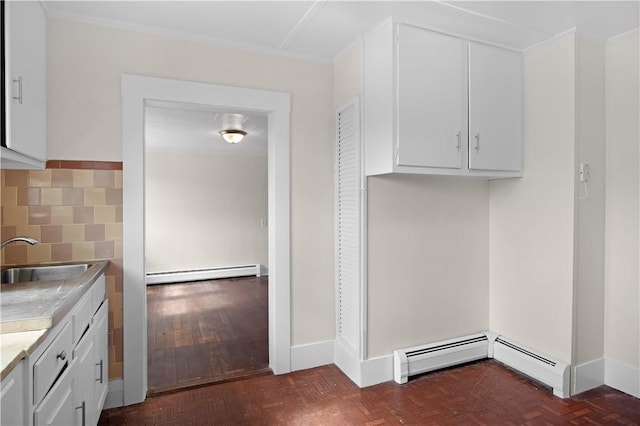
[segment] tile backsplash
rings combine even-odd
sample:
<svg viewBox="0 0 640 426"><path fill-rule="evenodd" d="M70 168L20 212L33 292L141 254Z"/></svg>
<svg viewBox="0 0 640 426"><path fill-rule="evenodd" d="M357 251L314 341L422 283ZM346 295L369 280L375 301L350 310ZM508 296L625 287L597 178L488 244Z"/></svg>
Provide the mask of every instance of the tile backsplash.
<svg viewBox="0 0 640 426"><path fill-rule="evenodd" d="M40 241L34 246L23 243L12 244L1 250L2 266L25 264L55 263L74 261L109 260L110 266L107 272L107 295L109 299L109 379L121 378L123 366L122 253L122 162L48 161L46 170L2 170L1 217L1 237L2 241L15 236L30 236Z"/></svg>

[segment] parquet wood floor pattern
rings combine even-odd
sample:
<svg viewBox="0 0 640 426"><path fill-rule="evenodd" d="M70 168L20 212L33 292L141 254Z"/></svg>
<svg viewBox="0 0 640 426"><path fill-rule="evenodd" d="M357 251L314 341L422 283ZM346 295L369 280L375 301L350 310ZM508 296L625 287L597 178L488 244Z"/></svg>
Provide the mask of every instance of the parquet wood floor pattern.
<svg viewBox="0 0 640 426"><path fill-rule="evenodd" d="M419 376L403 386L390 382L362 389L353 384L338 368L332 365L278 376L267 376L197 388L150 398L141 404L103 411L99 425L564 425L598 424L603 425L637 425L640 420L640 400L605 386L594 389L569 399L561 399L553 396L550 390L507 368L492 359Z"/></svg>
<svg viewBox="0 0 640 426"><path fill-rule="evenodd" d="M149 286L147 291L148 333L148 378L149 394L196 385L269 372L268 363L268 277L249 277Z"/></svg>

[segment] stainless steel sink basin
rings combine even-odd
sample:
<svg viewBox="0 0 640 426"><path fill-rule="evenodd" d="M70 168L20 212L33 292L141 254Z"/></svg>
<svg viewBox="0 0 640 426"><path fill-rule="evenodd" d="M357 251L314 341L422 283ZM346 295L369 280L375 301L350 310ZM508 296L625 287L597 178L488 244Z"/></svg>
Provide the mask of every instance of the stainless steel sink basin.
<svg viewBox="0 0 640 426"><path fill-rule="evenodd" d="M63 280L77 277L87 270L92 265L84 263L83 264L63 265L40 266L26 267L18 267L1 270L0 283L4 284L46 280Z"/></svg>

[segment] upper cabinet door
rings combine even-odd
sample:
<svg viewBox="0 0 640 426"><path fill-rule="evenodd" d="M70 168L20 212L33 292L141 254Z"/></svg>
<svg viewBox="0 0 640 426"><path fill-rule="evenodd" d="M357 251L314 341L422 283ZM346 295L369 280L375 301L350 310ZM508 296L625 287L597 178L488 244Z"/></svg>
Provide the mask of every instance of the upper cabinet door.
<svg viewBox="0 0 640 426"><path fill-rule="evenodd" d="M462 168L462 146L465 113L463 109L465 94L465 41L406 25L398 25L397 52L397 144L396 165L403 166L446 168Z"/></svg>
<svg viewBox="0 0 640 426"><path fill-rule="evenodd" d="M519 53L484 45L469 43L469 170L522 171L522 105L523 101L522 74L522 59Z"/></svg>
<svg viewBox="0 0 640 426"><path fill-rule="evenodd" d="M40 2L28 1L5 2L6 66L7 70L6 76L7 136L6 146L12 150L38 160L46 160L46 16Z"/></svg>

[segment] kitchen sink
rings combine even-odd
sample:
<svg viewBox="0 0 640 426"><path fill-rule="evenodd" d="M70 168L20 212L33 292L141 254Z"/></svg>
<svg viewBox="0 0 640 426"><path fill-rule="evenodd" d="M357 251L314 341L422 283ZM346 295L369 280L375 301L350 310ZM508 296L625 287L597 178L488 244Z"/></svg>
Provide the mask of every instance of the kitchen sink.
<svg viewBox="0 0 640 426"><path fill-rule="evenodd" d="M87 263L81 263L83 264L61 265L39 266L9 268L1 271L0 283L6 284L46 280L63 280L77 277L87 270L92 265Z"/></svg>

